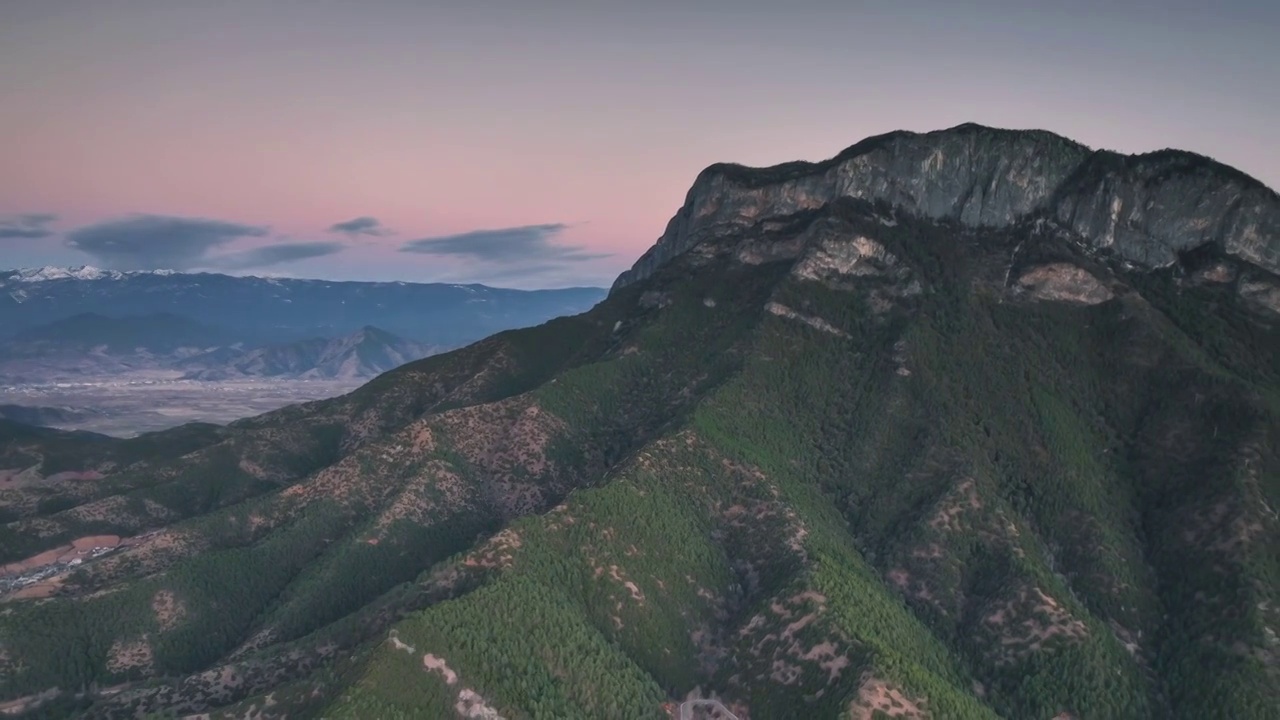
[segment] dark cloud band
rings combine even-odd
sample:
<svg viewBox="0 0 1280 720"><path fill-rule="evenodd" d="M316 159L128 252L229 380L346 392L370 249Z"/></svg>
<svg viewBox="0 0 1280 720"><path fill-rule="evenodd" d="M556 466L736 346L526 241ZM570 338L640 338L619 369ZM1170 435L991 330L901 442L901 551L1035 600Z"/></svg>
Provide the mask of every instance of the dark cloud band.
<svg viewBox="0 0 1280 720"><path fill-rule="evenodd" d="M90 255L105 267L123 270L161 268L183 270L202 265L209 251L242 238L268 236L269 228L208 219L147 215L137 216L104 222L77 229L66 236L67 245Z"/></svg>
<svg viewBox="0 0 1280 720"><path fill-rule="evenodd" d="M344 246L337 242L311 242L277 243L240 251L219 254L214 252L238 240L270 236L270 228L210 219L147 215L138 216L104 222L77 229L66 235L66 245L88 254L105 267L123 270L166 268L178 270L205 268L240 270L329 255L341 251Z"/></svg>
<svg viewBox="0 0 1280 720"><path fill-rule="evenodd" d="M47 226L58 220L56 215L45 213L30 213L15 216L0 218L0 239L38 239L52 236L55 232Z"/></svg>
<svg viewBox="0 0 1280 720"><path fill-rule="evenodd" d="M560 222L500 229L478 230L458 234L413 240L400 247L400 252L456 257L497 264L528 263L532 265L545 265L549 263L574 263L607 258L611 255L588 252L584 247L556 245L552 241L569 226Z"/></svg>
<svg viewBox="0 0 1280 720"><path fill-rule="evenodd" d="M381 225L380 221L370 216L361 216L348 221L336 223L328 228L329 232L351 235L382 236L391 233L388 229Z"/></svg>

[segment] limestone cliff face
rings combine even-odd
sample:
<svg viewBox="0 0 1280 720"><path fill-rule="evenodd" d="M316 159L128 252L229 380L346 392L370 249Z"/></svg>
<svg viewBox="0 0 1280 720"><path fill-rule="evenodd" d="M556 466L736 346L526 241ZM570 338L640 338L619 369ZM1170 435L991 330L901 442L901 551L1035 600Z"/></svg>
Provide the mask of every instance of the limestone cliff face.
<svg viewBox="0 0 1280 720"><path fill-rule="evenodd" d="M1188 153L1164 151L1138 157L1091 149L1049 132L999 130L970 124L925 134L898 132L865 140L826 162L798 162L758 170L734 165L713 165L701 173L658 242L614 283L615 289L643 279L664 263L709 238L728 233L767 218L818 208L842 196L884 202L927 218L952 220L968 226L1005 227L1033 217L1049 217L1077 232L1088 244L1112 249L1120 257L1142 267L1159 267L1175 261L1178 252L1216 241L1230 254L1272 273L1280 273L1280 197L1254 179L1208 159Z"/></svg>
<svg viewBox="0 0 1280 720"><path fill-rule="evenodd" d="M1274 273L1280 272L1280 200L1276 193L1246 175L1201 156L1177 151L1164 151L1147 155L1126 157L1110 153L1097 153L1057 195L1052 212L1055 217L1094 245L1113 248L1124 258L1144 267L1160 267L1176 261L1177 253L1217 241L1227 253Z"/></svg>

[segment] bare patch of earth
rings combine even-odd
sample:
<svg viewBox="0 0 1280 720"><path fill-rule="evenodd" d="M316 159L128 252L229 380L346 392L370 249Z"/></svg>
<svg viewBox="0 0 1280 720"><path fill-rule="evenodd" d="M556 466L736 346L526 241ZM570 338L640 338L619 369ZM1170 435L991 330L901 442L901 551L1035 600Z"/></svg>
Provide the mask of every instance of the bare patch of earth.
<svg viewBox="0 0 1280 720"><path fill-rule="evenodd" d="M825 621L827 597L818 592L807 590L787 596L778 596L771 601L768 612L756 613L738 632L738 637L749 642L748 652L752 658L764 660L765 678L781 685L794 685L800 682L809 667L826 675L828 687L836 683L851 663L848 653L848 640L829 627ZM826 691L822 688L817 696Z"/></svg>
<svg viewBox="0 0 1280 720"><path fill-rule="evenodd" d="M117 638L112 645L109 651L107 665L108 670L114 673L123 673L133 669L149 669L153 660L153 650L148 636L144 635L136 639L128 640Z"/></svg>
<svg viewBox="0 0 1280 720"><path fill-rule="evenodd" d="M867 677L860 685L857 699L851 703L847 717L857 720L871 720L875 718L906 718L914 720L922 720L931 717L925 708L925 702L921 699L910 697L902 690L880 679Z"/></svg>
<svg viewBox="0 0 1280 720"><path fill-rule="evenodd" d="M152 608L155 614L157 625L163 630L169 630L175 627L186 615L186 606L176 596L172 591L163 589L155 594L152 600Z"/></svg>
<svg viewBox="0 0 1280 720"><path fill-rule="evenodd" d="M454 708L460 717L469 718L478 718L484 720L504 720L497 710L488 705L487 700L477 692L467 687L461 687L458 691ZM427 652L423 657L423 667L429 672L437 674L447 686L456 686L459 682L459 674L449 666L444 658L439 657Z"/></svg>
<svg viewBox="0 0 1280 720"><path fill-rule="evenodd" d="M1057 638L1070 643L1080 643L1088 634L1087 625L1073 617L1065 607L1038 587L1027 584L990 608L982 620L984 627L995 635L998 642L997 663L1004 664L1020 660L1043 649L1048 642Z"/></svg>

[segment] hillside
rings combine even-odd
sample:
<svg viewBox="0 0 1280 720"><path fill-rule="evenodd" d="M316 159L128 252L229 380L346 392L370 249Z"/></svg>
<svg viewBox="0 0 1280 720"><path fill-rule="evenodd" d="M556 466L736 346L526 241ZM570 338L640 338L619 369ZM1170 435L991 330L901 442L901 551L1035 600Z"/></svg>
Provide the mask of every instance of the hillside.
<svg viewBox="0 0 1280 720"><path fill-rule="evenodd" d="M123 441L0 423L0 641L0 701L50 717L123 718L150 712L229 718L664 718L681 699L714 694L740 718L1271 719L1280 701L1280 325L1275 193L1205 159L1178 167L1122 157L1106 175L1080 175L1092 151L1053 135L966 127L866 141L828 162L757 170L721 165L704 171L660 243L590 312L508 332L391 370L344 397L294 406L226 426L192 425ZM1145 204L1189 177L1222 205ZM1086 196L1112 209L1111 243L1079 211Z"/></svg>

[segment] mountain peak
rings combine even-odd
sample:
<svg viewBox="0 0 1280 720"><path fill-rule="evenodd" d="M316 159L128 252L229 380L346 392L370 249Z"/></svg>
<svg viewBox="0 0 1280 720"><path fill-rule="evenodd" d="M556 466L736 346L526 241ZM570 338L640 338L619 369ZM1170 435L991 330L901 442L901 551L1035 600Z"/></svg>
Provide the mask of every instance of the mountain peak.
<svg viewBox="0 0 1280 720"><path fill-rule="evenodd" d="M122 273L86 265L69 267L47 266L36 268L21 269L16 272L18 282L41 282L53 280L73 279L80 280L92 280L123 277Z"/></svg>
<svg viewBox="0 0 1280 720"><path fill-rule="evenodd" d="M295 377L309 379L348 379L372 377L414 360L433 354L437 350L427 345L408 340L371 325L366 325L353 333L336 338L316 338L294 342L274 344L233 353L220 349L182 361L180 366L188 371L183 379L220 380L236 377Z"/></svg>
<svg viewBox="0 0 1280 720"><path fill-rule="evenodd" d="M9 271L9 279L19 282L33 283L62 280L118 280L139 275L152 275L165 276L179 274L176 270L166 269L122 271L99 268L91 265L71 266L55 266L49 265L36 268L22 268Z"/></svg>
<svg viewBox="0 0 1280 720"><path fill-rule="evenodd" d="M637 281L706 238L761 221L819 208L841 197L888 203L896 209L929 219L954 221L965 227L1009 227L1034 219L1048 220L1074 234L1083 245L1109 251L1128 263L1150 269L1174 264L1180 253L1210 244L1270 274L1280 274L1280 201L1275 192L1246 174L1205 157L1184 151L1164 150L1135 156L1097 150L1045 130L1010 130L968 123L923 134L902 130L866 138L826 161L788 163L762 168L716 163L699 174L680 209L656 244L614 283L615 289Z"/></svg>

